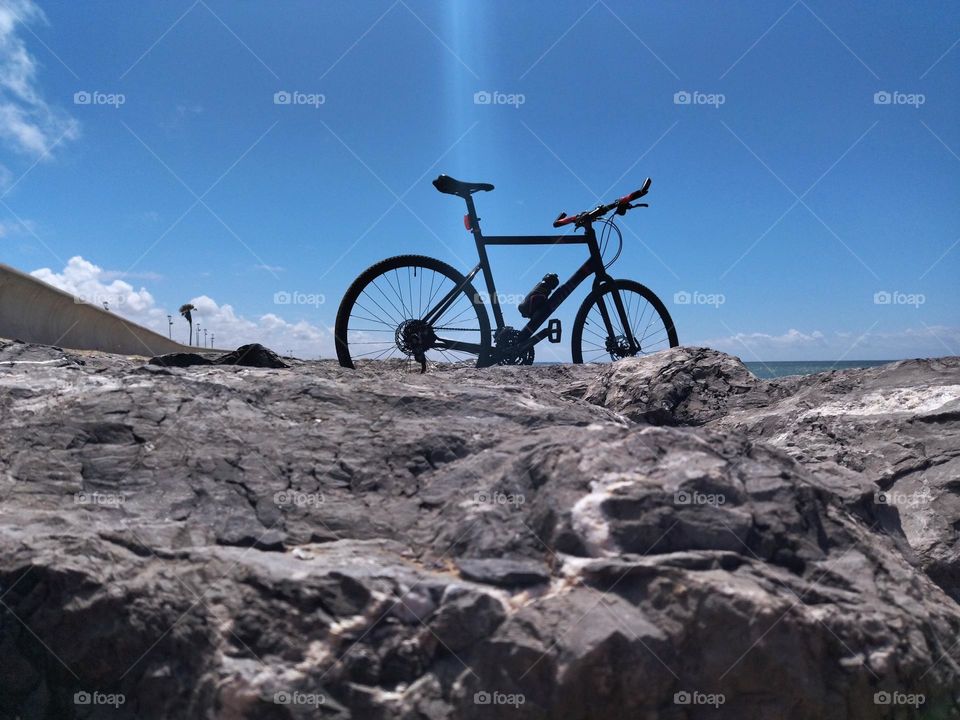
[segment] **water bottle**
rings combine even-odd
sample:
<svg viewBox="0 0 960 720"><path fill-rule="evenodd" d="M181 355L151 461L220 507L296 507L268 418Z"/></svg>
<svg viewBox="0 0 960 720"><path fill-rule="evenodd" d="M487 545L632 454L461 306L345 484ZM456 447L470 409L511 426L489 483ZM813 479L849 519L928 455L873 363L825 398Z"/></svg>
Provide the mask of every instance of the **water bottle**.
<svg viewBox="0 0 960 720"><path fill-rule="evenodd" d="M535 316L545 304L552 291L558 287L560 281L556 273L549 273L528 293L518 307L518 309L522 317L529 319Z"/></svg>

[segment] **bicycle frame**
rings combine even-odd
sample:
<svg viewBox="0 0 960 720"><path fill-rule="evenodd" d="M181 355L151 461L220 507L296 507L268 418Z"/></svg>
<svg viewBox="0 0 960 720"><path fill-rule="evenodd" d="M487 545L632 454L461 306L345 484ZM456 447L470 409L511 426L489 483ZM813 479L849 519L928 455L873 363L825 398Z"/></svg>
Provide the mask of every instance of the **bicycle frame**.
<svg viewBox="0 0 960 720"><path fill-rule="evenodd" d="M429 323L442 316L466 285L482 271L493 313L497 331L503 330L505 324L487 253L487 246L504 245L559 245L586 244L591 255L573 275L557 287L537 314L520 330L516 345L511 348L512 352L521 351L539 342L547 336L549 330L537 332L541 327L578 286L590 275L594 275L593 288L613 280L606 271L592 223L584 224L585 233L580 235L534 236L483 236L472 197L468 195L464 197L468 211L465 221L476 242L479 262L465 277L465 281L442 298L434 308L426 313L423 319ZM456 350L481 355L481 345L437 338L435 346L442 349ZM635 343L619 291L614 286L612 294L615 306L627 339L632 347ZM598 304L609 338L615 334L607 308L602 299ZM491 364L499 358L495 348L492 357L487 359Z"/></svg>

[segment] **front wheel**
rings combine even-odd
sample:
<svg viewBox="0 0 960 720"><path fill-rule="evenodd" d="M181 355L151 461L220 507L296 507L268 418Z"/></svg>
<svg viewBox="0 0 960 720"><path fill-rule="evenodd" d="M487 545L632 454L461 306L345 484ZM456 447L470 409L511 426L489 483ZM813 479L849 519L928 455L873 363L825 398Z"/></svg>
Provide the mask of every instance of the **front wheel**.
<svg viewBox="0 0 960 720"><path fill-rule="evenodd" d="M357 361L378 360L398 361L403 369L424 371L428 362L483 364L490 352L491 335L488 315L482 299L467 279L450 265L429 257L406 255L386 259L369 268L354 281L342 299L336 320L335 337L338 360L343 367L354 368Z"/></svg>
<svg viewBox="0 0 960 720"><path fill-rule="evenodd" d="M625 357L645 355L679 345L674 324L664 304L651 290L641 284L631 280L619 279L595 287L582 304L575 319L572 335L572 359L574 363L593 363L610 362ZM626 319L618 312L614 291L619 293ZM635 343L629 343L626 327L630 328ZM609 317L609 330L603 316Z"/></svg>

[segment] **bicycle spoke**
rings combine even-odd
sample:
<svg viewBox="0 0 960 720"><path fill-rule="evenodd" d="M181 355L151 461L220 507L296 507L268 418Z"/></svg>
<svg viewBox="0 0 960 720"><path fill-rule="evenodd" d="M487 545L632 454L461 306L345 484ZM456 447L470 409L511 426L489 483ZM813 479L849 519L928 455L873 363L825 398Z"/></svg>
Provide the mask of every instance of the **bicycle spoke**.
<svg viewBox="0 0 960 720"><path fill-rule="evenodd" d="M389 305L398 313L401 322L405 318L405 313L398 308L392 300L374 280L371 285L377 289ZM385 312L387 312L383 308L365 289L363 293L367 296ZM395 319L391 314L387 313L390 317L390 319Z"/></svg>
<svg viewBox="0 0 960 720"><path fill-rule="evenodd" d="M448 323L453 323L456 321L466 313L473 309L473 305L469 305L454 317L449 320ZM440 325L434 324L434 327L440 328L441 327L448 327L445 325Z"/></svg>
<svg viewBox="0 0 960 720"><path fill-rule="evenodd" d="M408 266L407 270L408 290L410 294L410 299L411 317L418 317L413 314L413 297L411 275L411 268Z"/></svg>
<svg viewBox="0 0 960 720"><path fill-rule="evenodd" d="M397 288L394 288L392 283L389 283L391 288L396 293L401 305L403 308L405 318L410 318L411 315L402 296L401 281L398 273L396 269L394 269L394 275L397 281Z"/></svg>
<svg viewBox="0 0 960 720"><path fill-rule="evenodd" d="M381 319L377 319L364 316L357 314L352 314L351 317L355 317L359 319L374 323L381 324L389 328L394 327L395 323L390 323L385 321ZM365 311L372 315L372 313L368 309L361 305L359 301L355 304Z"/></svg>
<svg viewBox="0 0 960 720"><path fill-rule="evenodd" d="M423 276L421 272L420 277L420 281L418 284L418 312L417 317L422 319L423 303L423 299L422 295L423 287Z"/></svg>
<svg viewBox="0 0 960 720"><path fill-rule="evenodd" d="M432 306L435 295L434 287L434 283L436 279L436 271L432 269L431 289L427 303L426 311L429 311L433 309ZM426 313L426 312L422 312L418 317L422 319ZM439 286L436 291L439 292Z"/></svg>
<svg viewBox="0 0 960 720"><path fill-rule="evenodd" d="M372 350L368 352L356 354L351 354L354 359L365 357L377 353L381 355L395 347L392 343L391 345L384 349L380 350Z"/></svg>

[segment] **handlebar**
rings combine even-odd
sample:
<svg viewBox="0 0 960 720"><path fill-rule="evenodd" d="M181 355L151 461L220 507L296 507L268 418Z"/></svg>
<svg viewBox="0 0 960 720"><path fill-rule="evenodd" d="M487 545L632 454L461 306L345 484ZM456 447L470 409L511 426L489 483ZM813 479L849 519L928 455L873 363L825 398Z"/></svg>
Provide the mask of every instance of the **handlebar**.
<svg viewBox="0 0 960 720"><path fill-rule="evenodd" d="M555 228L574 223L579 226L597 219L611 210L616 209L618 215L623 215L629 208L636 207L630 204L648 193L652 180L648 177L639 189L621 197L611 203L599 205L591 211L585 211L572 216L567 216L565 212L561 212L553 223Z"/></svg>
<svg viewBox="0 0 960 720"><path fill-rule="evenodd" d="M624 204L629 203L643 196L648 192L652 182L652 179L648 177L643 184L641 188L629 194L622 197L618 200L618 204Z"/></svg>

